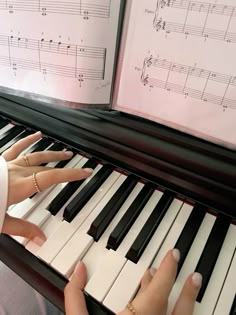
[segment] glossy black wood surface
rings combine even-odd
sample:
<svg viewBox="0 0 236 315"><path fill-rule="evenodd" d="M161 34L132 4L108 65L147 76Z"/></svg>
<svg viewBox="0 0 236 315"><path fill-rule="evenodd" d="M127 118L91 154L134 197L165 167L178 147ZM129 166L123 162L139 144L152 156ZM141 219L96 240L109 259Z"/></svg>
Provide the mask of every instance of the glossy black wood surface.
<svg viewBox="0 0 236 315"><path fill-rule="evenodd" d="M0 94L0 114L16 123L35 130L40 130L46 135L84 152L101 160L107 161L127 173L131 173L140 177L145 181L150 181L177 193L181 198L206 205L215 213L222 213L232 221L236 219L236 152L204 141L155 123L119 112L111 111L88 110L78 111L71 110L61 107L34 102L29 100ZM62 310L64 309L63 302L63 289L67 281L27 251L8 236L0 235L0 259ZM102 315L111 313L90 297L86 297L90 314Z"/></svg>

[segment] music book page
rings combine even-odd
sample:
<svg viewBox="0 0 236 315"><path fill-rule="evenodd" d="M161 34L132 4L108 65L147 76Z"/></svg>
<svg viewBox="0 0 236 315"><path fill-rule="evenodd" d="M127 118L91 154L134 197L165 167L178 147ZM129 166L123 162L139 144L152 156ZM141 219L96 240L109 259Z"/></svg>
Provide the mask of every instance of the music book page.
<svg viewBox="0 0 236 315"><path fill-rule="evenodd" d="M232 148L236 148L236 47L236 5L235 0L148 0L144 1L133 1L130 12L129 21L119 82L119 92L115 109L142 116L216 143Z"/></svg>
<svg viewBox="0 0 236 315"><path fill-rule="evenodd" d="M106 104L110 103L118 27L118 22L120 10L120 0L73 0L67 1L63 0L53 1L36 0L18 1L9 0L5 1L0 1L0 86L15 90L20 95L25 92L50 98L59 99L74 103Z"/></svg>

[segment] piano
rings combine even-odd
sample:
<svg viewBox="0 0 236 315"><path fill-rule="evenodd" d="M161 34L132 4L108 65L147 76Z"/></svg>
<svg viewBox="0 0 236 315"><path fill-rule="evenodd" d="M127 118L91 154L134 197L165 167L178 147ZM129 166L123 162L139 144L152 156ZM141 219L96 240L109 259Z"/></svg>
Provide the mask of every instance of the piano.
<svg viewBox="0 0 236 315"><path fill-rule="evenodd" d="M73 167L93 167L94 172L90 179L82 182L75 182L69 186L65 183L35 195L9 209L9 213L34 221L36 217L48 238L47 242L40 248L22 238L12 237L2 234L0 238L0 259L32 286L60 309L64 310L63 291L65 286L77 260L82 259L88 267L89 278L84 293L90 314L103 315L113 314L122 309L126 302L134 296L143 272L151 266L157 266L167 250L174 247L179 248L182 254L175 286L169 300L172 305L187 274L196 270L204 274L203 285L197 299L194 315L235 315L236 269L236 152L202 140L147 120L116 111L83 110L77 111L1 93L0 98L0 147L1 153L20 137L37 130L42 131L46 143L45 148L60 150L65 147L73 151L75 156L66 165Z"/></svg>

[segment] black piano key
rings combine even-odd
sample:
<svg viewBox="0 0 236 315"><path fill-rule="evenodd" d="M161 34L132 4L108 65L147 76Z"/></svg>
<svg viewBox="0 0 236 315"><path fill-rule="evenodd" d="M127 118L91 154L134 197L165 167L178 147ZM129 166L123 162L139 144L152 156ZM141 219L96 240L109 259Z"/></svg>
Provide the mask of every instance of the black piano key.
<svg viewBox="0 0 236 315"><path fill-rule="evenodd" d="M142 188L142 189L137 196L121 219L118 224L111 233L108 240L107 244L107 248L111 249L116 250L126 235L137 218L146 204L155 189L155 186L149 183Z"/></svg>
<svg viewBox="0 0 236 315"><path fill-rule="evenodd" d="M236 315L236 294L234 300L234 301L232 305L231 310L229 315Z"/></svg>
<svg viewBox="0 0 236 315"><path fill-rule="evenodd" d="M47 210L51 212L51 214L56 215L58 212L69 199L73 194L80 186L84 181L86 179L81 179L83 180L80 180L68 183L60 192L50 203L47 207ZM90 168L94 169L97 165L97 163L94 159L90 159L84 164L83 168Z"/></svg>
<svg viewBox="0 0 236 315"><path fill-rule="evenodd" d="M226 235L230 224L228 221L221 218L217 218L215 222L203 251L196 268L195 271L201 273L203 277L202 284L201 288L198 295L197 300L200 303L202 299L209 281L220 251Z"/></svg>
<svg viewBox="0 0 236 315"><path fill-rule="evenodd" d="M64 147L61 143L57 142L53 143L48 149L50 151L61 151L65 148ZM44 166L48 163L42 163L41 166Z"/></svg>
<svg viewBox="0 0 236 315"><path fill-rule="evenodd" d="M136 177L131 175L126 178L126 179L113 196L110 200L102 210L97 217L92 223L87 233L94 238L95 241L98 241L101 236L105 230L119 210L127 198L134 187L137 183L137 179Z"/></svg>
<svg viewBox="0 0 236 315"><path fill-rule="evenodd" d="M12 146L14 144L21 139L22 139L33 133L33 132L29 130L26 130L22 132L21 133L11 140L5 145L3 146L5 147L0 148L0 154L1 154L6 150Z"/></svg>
<svg viewBox="0 0 236 315"><path fill-rule="evenodd" d="M168 191L166 192L164 192L164 193L152 212L145 224L133 243L126 255L126 258L130 260L135 263L137 263L149 242L155 232L161 221L168 209L174 198L174 194Z"/></svg>
<svg viewBox="0 0 236 315"><path fill-rule="evenodd" d="M88 183L73 199L67 206L65 209L63 216L66 221L71 222L73 219L87 202L92 196L99 188L104 182L112 172L112 170L110 166L106 165L100 169L97 173Z"/></svg>
<svg viewBox="0 0 236 315"><path fill-rule="evenodd" d="M0 123L0 129L1 129L7 125L8 124L10 123L6 120L1 118Z"/></svg>
<svg viewBox="0 0 236 315"><path fill-rule="evenodd" d="M12 128L1 135L0 136L0 147L2 147L9 142L18 135L22 132L23 132L25 128L21 126L16 126L12 127Z"/></svg>
<svg viewBox="0 0 236 315"><path fill-rule="evenodd" d="M100 187L105 181L112 172L112 170L110 166L106 165L101 168L85 186L73 199L66 207L64 211L63 216L66 221L71 222L78 213L93 195Z"/></svg>
<svg viewBox="0 0 236 315"><path fill-rule="evenodd" d="M50 145L51 145L52 141L45 137L45 138L40 139L36 144L35 142L35 146L34 144L29 151L31 153L43 151Z"/></svg>
<svg viewBox="0 0 236 315"><path fill-rule="evenodd" d="M178 275L184 262L192 244L195 237L198 231L205 216L206 212L206 207L205 207L201 205L196 205L192 211L174 247L174 248L179 249L180 253L181 253L180 258L180 260L178 264L178 268L177 277Z"/></svg>
<svg viewBox="0 0 236 315"><path fill-rule="evenodd" d="M73 153L72 157L70 159L66 160L59 161L55 166L55 168L62 168L66 166L74 157L76 154L76 153L72 151Z"/></svg>

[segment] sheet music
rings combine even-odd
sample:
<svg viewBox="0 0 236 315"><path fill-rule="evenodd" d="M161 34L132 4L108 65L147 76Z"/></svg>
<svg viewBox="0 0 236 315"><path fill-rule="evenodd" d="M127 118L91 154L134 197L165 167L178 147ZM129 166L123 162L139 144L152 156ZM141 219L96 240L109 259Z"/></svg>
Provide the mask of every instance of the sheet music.
<svg viewBox="0 0 236 315"><path fill-rule="evenodd" d="M69 102L99 104L108 104L110 100L118 24L120 5L120 0L60 0L56 1L50 0L29 0L25 1L19 0L0 0L0 81L0 86L50 97L65 100Z"/></svg>
<svg viewBox="0 0 236 315"><path fill-rule="evenodd" d="M116 109L133 113L160 122L189 133L226 146L236 148L236 134L235 129L236 111L236 4L234 0L150 0L143 2L133 1L130 13L127 39L125 44L124 57L122 65Z"/></svg>

